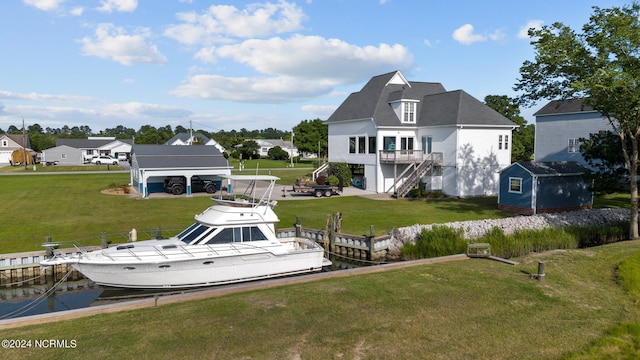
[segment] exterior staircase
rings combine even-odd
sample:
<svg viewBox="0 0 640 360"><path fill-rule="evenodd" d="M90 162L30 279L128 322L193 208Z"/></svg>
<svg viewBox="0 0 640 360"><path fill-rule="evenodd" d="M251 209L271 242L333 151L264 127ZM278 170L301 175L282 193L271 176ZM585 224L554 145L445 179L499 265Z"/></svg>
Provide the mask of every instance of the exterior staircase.
<svg viewBox="0 0 640 360"><path fill-rule="evenodd" d="M441 153L432 153L431 155L419 163L414 163L409 166L396 178L393 186L396 190L392 196L396 198L404 197L412 188L416 187L420 179L433 169L435 165L441 164ZM436 154L436 157L432 156Z"/></svg>

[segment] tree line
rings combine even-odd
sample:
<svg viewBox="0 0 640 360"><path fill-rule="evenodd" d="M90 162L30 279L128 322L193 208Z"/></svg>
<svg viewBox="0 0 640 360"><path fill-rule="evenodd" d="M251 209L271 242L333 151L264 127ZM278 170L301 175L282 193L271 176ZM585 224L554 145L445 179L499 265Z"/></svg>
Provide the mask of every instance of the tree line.
<svg viewBox="0 0 640 360"><path fill-rule="evenodd" d="M136 144L164 144L178 133L189 133L191 130L179 125L173 128L169 125L161 127L156 127L149 125L143 125L137 130L120 125L95 132L88 126L76 126L70 127L66 125L60 128L43 127L37 123L26 127L25 132L29 139L30 145L32 150L39 152L56 146L57 139L66 138L86 138L91 136L102 137L114 137L118 139L130 139ZM250 139L274 139L291 140L291 131L286 131L270 128L259 130L249 130L242 128L238 130L210 132L202 129L194 129L193 133L199 133L217 142L231 153L241 144ZM304 120L293 128L294 136L294 145L302 152L318 154L322 156L327 155L328 137L327 126L319 119L313 120ZM5 131L0 128L0 134L23 134L23 129L12 125ZM244 158L255 158L258 148L247 143L246 149L253 149L252 155L245 154ZM236 156L240 155L242 151L235 151Z"/></svg>
<svg viewBox="0 0 640 360"><path fill-rule="evenodd" d="M189 133L191 130L179 125L173 128L169 125L157 128L150 125L143 125L137 130L120 125L95 132L88 126L76 126L70 127L66 125L60 128L43 127L37 124L27 126L26 131L32 150L39 152L56 146L57 138L86 138L92 136L114 137L118 139L131 139L136 144L164 144L178 133ZM258 144L253 141L247 141L253 139L281 139L289 142L292 136L291 131L286 131L270 128L259 130L249 130L242 128L238 130L210 132L202 129L193 130L194 133L199 133L215 141L228 150L230 156L236 158L249 159L258 157ZM534 130L521 115L517 100L503 95L490 95L485 98L485 103L492 108L511 120L519 126L513 131L512 142L512 161L527 161L533 159ZM328 126L319 119L302 121L293 128L293 143L301 153L308 153L315 154L320 158L326 157L328 153ZM269 155L275 159L287 160L289 154L285 151L276 149ZM22 134L22 129L12 125L5 131L0 128L0 134Z"/></svg>

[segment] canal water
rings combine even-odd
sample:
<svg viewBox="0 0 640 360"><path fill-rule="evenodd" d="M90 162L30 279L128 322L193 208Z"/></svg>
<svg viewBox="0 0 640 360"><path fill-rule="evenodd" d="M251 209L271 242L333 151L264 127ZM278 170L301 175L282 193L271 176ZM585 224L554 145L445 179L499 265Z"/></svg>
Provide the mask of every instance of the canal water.
<svg viewBox="0 0 640 360"><path fill-rule="evenodd" d="M151 290L117 289L99 286L87 279L72 281L65 281L53 289L53 282L45 285L32 285L24 287L0 288L0 320L83 308L104 305L116 302L122 302L145 298L204 290L203 288L191 289ZM348 262L332 256L332 266L322 270L325 271L337 271L366 265L362 263Z"/></svg>

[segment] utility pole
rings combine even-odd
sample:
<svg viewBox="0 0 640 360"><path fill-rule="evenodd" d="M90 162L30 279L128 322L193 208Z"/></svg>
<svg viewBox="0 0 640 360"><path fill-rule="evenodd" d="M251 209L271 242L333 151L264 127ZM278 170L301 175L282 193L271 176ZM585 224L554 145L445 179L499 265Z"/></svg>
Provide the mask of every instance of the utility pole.
<svg viewBox="0 0 640 360"><path fill-rule="evenodd" d="M293 168L294 167L293 160L294 147L293 142L294 133L292 129L291 136L291 154L290 158L291 164L291 168Z"/></svg>
<svg viewBox="0 0 640 360"><path fill-rule="evenodd" d="M26 149L27 145L26 140L26 130L25 125L24 118L22 119L23 131L23 154L23 158L25 170L27 170L27 160Z"/></svg>

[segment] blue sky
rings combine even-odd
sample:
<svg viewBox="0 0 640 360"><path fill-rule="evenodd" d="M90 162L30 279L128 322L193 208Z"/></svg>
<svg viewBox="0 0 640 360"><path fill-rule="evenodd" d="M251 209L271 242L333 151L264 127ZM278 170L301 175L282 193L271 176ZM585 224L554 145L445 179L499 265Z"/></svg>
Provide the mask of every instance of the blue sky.
<svg viewBox="0 0 640 360"><path fill-rule="evenodd" d="M120 125L138 130L142 125L188 127L191 120L194 128L208 131L273 128L287 130L306 119L326 119L351 92L358 91L371 77L399 69L409 81L441 82L448 91L462 89L482 101L486 95L517 95L511 90L518 77L518 69L525 60L533 60L534 53L526 35L526 28L561 22L578 31L588 20L594 5L603 8L626 5L628 1L604 0L542 0L534 1L504 0L487 1L381 0L231 1L171 0L3 0L0 8L0 129L37 123L43 127L88 126L95 132ZM544 104L521 111L530 124L534 121L532 114Z"/></svg>

